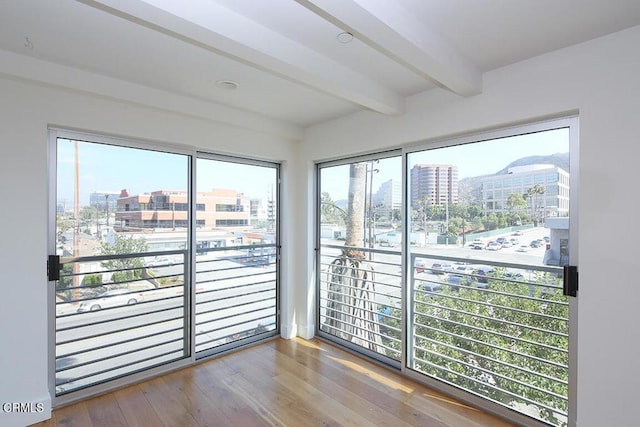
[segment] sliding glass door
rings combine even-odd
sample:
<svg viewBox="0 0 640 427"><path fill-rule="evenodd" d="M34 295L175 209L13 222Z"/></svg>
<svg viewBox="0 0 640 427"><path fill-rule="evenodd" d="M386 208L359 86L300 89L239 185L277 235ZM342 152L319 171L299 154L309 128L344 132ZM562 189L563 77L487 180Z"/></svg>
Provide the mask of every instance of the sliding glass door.
<svg viewBox="0 0 640 427"><path fill-rule="evenodd" d="M568 297L574 284L563 268L576 260L577 119L566 119L409 148L399 157L372 156L318 164L318 335L404 370L409 375L468 401L523 422L534 420L553 425L565 425L575 410L575 322L576 298Z"/></svg>
<svg viewBox="0 0 640 427"><path fill-rule="evenodd" d="M189 288L189 237L188 226L190 218L189 185L190 156L100 142L78 135L74 138L56 134L53 141L56 157L55 254L49 264L59 262L59 271L49 271L55 281L55 373L56 395L60 396L189 356L188 323L188 301L185 290Z"/></svg>
<svg viewBox="0 0 640 427"><path fill-rule="evenodd" d="M319 216L318 296L319 318L319 334L366 353L377 359L397 367L401 359L401 314L399 309L402 299L402 261L400 249L403 243L402 234L402 204L401 157L397 153L393 156L357 159L349 163L325 164L318 168Z"/></svg>
<svg viewBox="0 0 640 427"><path fill-rule="evenodd" d="M57 404L65 403L167 369L186 365L200 358L271 337L279 334L279 164L198 153L192 150L169 149L146 143L51 129L51 230L48 274L54 297L52 323L52 370Z"/></svg>
<svg viewBox="0 0 640 427"><path fill-rule="evenodd" d="M248 162L233 158L201 155L197 161L196 226L195 315L195 350L198 357L278 334L278 275L279 253L278 226L279 170L276 164L260 162Z"/></svg>

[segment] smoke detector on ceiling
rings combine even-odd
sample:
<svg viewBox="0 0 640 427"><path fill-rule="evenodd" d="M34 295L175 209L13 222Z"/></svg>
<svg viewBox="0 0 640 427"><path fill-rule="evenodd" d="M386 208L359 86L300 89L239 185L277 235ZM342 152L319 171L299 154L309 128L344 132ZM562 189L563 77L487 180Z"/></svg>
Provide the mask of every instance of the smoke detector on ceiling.
<svg viewBox="0 0 640 427"><path fill-rule="evenodd" d="M216 83L217 86L224 89L229 90L234 90L238 88L240 84L232 80L218 80Z"/></svg>
<svg viewBox="0 0 640 427"><path fill-rule="evenodd" d="M352 33L348 32L344 32L340 33L336 36L339 42L345 44L350 43L353 39L354 37Z"/></svg>

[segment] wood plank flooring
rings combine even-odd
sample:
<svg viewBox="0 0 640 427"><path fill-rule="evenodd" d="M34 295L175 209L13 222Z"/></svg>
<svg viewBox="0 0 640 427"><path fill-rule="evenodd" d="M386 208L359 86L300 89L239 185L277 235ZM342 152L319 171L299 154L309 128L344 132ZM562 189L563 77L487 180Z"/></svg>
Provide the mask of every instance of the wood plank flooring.
<svg viewBox="0 0 640 427"><path fill-rule="evenodd" d="M65 427L110 427L259 426L361 426L504 427L512 424L461 403L320 340L305 340L297 338L292 340L277 339L100 396L54 410L52 418L34 426Z"/></svg>

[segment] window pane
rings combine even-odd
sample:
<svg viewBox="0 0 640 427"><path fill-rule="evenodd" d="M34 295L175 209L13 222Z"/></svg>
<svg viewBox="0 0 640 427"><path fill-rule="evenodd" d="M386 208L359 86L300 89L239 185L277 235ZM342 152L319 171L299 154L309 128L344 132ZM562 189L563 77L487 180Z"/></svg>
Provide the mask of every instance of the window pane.
<svg viewBox="0 0 640 427"><path fill-rule="evenodd" d="M184 155L59 138L56 143L57 153L57 194L56 225L57 253L62 256L61 279L56 282L56 393L60 395L188 356L185 346L185 318L184 289L186 282L189 215L187 185L190 158Z"/></svg>
<svg viewBox="0 0 640 427"><path fill-rule="evenodd" d="M196 233L196 352L202 354L216 352L229 346L277 333L277 230L278 170L276 165L270 167L199 158L197 162L197 204L203 206L203 210L197 212L198 226Z"/></svg>
<svg viewBox="0 0 640 427"><path fill-rule="evenodd" d="M319 202L320 216L320 262L319 319L320 331L330 338L342 341L374 354L378 358L400 361L401 352L401 316L399 307L401 295L402 198L401 189L401 157L391 157L336 166L323 167L319 168L320 186Z"/></svg>
<svg viewBox="0 0 640 427"><path fill-rule="evenodd" d="M568 303L561 286L562 271L558 266L568 262L568 201L569 147L568 128L412 153L408 157L411 208L409 265L413 266L409 276L409 333L408 367L412 369L552 424L561 425L566 421L568 368ZM456 171L456 179L448 179L453 173L444 174L441 170ZM422 180L423 175L434 176L434 180ZM560 196L559 186L567 188Z"/></svg>

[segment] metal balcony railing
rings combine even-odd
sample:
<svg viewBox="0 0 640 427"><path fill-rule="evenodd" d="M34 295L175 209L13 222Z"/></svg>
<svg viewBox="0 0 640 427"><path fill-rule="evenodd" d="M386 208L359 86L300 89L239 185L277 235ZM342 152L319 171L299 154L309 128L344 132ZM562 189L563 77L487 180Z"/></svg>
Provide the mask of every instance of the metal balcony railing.
<svg viewBox="0 0 640 427"><path fill-rule="evenodd" d="M364 259L356 263L343 255L344 246L330 245L322 245L320 249L319 311L320 315L319 324L320 332L330 335L367 352L386 362L397 366L401 357L401 313L393 308L400 306L402 287L401 255L398 251L363 248L348 248L364 253Z"/></svg>
<svg viewBox="0 0 640 427"><path fill-rule="evenodd" d="M343 246L322 245L320 249L319 310L319 326L320 334L381 360L399 365L402 350L402 310L407 310L407 368L464 390L553 425L562 425L567 422L568 400L568 301L562 292L562 270L556 267L536 266L411 253L408 259L407 307L401 306L403 287L401 269L401 253L397 251L363 248L356 248L365 254L365 260L355 265L344 264Z"/></svg>
<svg viewBox="0 0 640 427"><path fill-rule="evenodd" d="M60 279L56 283L56 325L55 329L56 351L56 394L61 395L188 356L185 323L186 313L184 291L185 277L188 277L187 251L166 251L116 255L91 256L61 259L62 269Z"/></svg>
<svg viewBox="0 0 640 427"><path fill-rule="evenodd" d="M196 284L195 325L196 353L205 355L227 347L237 342L257 339L277 333L278 304L277 281L277 248L275 244L259 244L205 249L199 250L196 259Z"/></svg>

